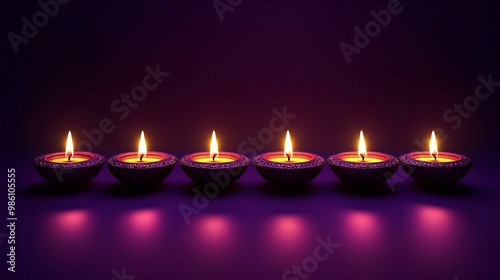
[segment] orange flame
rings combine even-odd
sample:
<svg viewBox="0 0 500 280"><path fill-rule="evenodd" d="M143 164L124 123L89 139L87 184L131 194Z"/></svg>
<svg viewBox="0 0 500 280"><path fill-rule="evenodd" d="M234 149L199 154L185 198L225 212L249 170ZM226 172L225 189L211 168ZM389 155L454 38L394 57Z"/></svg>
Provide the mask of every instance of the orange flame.
<svg viewBox="0 0 500 280"><path fill-rule="evenodd" d="M210 157L213 159L211 160L215 160L215 159L219 154L217 140L215 130L213 130L211 142L210 149Z"/></svg>
<svg viewBox="0 0 500 280"><path fill-rule="evenodd" d="M289 131L287 130L285 142L284 149L284 154L288 159L290 162L290 158L293 156L293 152L291 139Z"/></svg>
<svg viewBox="0 0 500 280"><path fill-rule="evenodd" d="M363 132L361 129L358 145L358 155L362 158L363 162L364 160L367 156L367 151L365 142Z"/></svg>
<svg viewBox="0 0 500 280"><path fill-rule="evenodd" d="M69 158L68 159L69 162L70 160L70 158L74 155L74 151L72 137L70 130L68 133L66 144L66 148L65 157Z"/></svg>
<svg viewBox="0 0 500 280"><path fill-rule="evenodd" d="M138 156L142 162L142 158L146 156L147 154L147 147L145 138L144 133L144 131L141 131L141 135L139 143L138 152Z"/></svg>
<svg viewBox="0 0 500 280"><path fill-rule="evenodd" d="M438 151L437 142L434 130L432 132L430 141L429 146L430 155L433 156L435 160L437 159L438 155Z"/></svg>

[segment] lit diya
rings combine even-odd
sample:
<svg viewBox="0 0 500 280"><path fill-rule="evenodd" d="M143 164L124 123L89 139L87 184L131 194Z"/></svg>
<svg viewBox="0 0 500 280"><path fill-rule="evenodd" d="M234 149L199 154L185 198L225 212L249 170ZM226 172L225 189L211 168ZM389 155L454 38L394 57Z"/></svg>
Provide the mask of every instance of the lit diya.
<svg viewBox="0 0 500 280"><path fill-rule="evenodd" d="M146 141L142 130L139 143L138 152L132 152L122 153L114 156L108 160L107 165L111 173L115 178L124 183L130 185L150 185L161 182L163 180L170 174L177 160L176 156L166 153L147 150Z"/></svg>
<svg viewBox="0 0 500 280"><path fill-rule="evenodd" d="M321 156L315 154L303 152L293 152L292 143L289 131L287 130L283 152L271 152L262 154L254 157L253 162L259 174L266 180L280 186L301 186L313 180L320 173L325 161Z"/></svg>
<svg viewBox="0 0 500 280"><path fill-rule="evenodd" d="M210 183L214 183L223 188L229 185L242 176L251 161L244 155L237 153L221 151L218 150L218 145L215 131L213 130L210 147L210 151L193 153L183 156L179 162L184 172L191 180L200 185L206 185Z"/></svg>
<svg viewBox="0 0 500 280"><path fill-rule="evenodd" d="M472 160L464 155L447 152L438 152L437 141L433 130L429 144L429 152L414 152L406 154L400 157L400 160L404 170L408 175L418 182L428 185L450 185L464 177L473 165Z"/></svg>
<svg viewBox="0 0 500 280"><path fill-rule="evenodd" d="M36 157L33 162L34 167L42 177L51 183L57 185L79 185L87 182L94 178L99 172L103 166L105 161L105 157L101 155L89 152L74 151L71 132L68 132L66 143L66 151L53 153L48 154Z"/></svg>
<svg viewBox="0 0 500 280"><path fill-rule="evenodd" d="M399 165L398 160L393 156L388 154L377 152L367 151L363 133L363 131L360 131L358 146L358 151L343 152L331 156L327 159L333 173L340 179L345 182L355 185L363 186L378 185L383 183L395 173Z"/></svg>

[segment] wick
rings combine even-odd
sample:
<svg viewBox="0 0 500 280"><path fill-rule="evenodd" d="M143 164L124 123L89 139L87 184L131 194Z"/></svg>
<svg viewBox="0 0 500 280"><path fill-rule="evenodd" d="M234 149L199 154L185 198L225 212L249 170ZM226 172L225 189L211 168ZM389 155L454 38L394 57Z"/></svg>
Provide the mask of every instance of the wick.
<svg viewBox="0 0 500 280"><path fill-rule="evenodd" d="M291 155L287 154L288 161L290 161L290 156Z"/></svg>
<svg viewBox="0 0 500 280"><path fill-rule="evenodd" d="M432 155L434 158L434 160L437 160L436 155Z"/></svg>
<svg viewBox="0 0 500 280"><path fill-rule="evenodd" d="M142 160L144 156L145 155L141 155L140 157L140 161L142 161Z"/></svg>
<svg viewBox="0 0 500 280"><path fill-rule="evenodd" d="M212 158L213 161L215 161L216 154L214 154Z"/></svg>
<svg viewBox="0 0 500 280"><path fill-rule="evenodd" d="M68 161L70 161L71 155L68 156Z"/></svg>
<svg viewBox="0 0 500 280"><path fill-rule="evenodd" d="M362 161L366 160L365 159L364 155L359 155L362 157Z"/></svg>

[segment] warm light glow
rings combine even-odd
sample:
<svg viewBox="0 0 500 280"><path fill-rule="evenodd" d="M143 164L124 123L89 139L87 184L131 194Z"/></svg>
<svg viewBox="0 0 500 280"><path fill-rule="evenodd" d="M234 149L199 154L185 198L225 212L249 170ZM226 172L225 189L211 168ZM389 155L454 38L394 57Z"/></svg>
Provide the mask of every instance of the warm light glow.
<svg viewBox="0 0 500 280"><path fill-rule="evenodd" d="M213 130L211 142L210 149L210 158L211 158L213 162L215 159L219 154L218 147L215 130Z"/></svg>
<svg viewBox="0 0 500 280"><path fill-rule="evenodd" d="M210 157L208 159L205 155L205 157L196 158L195 160L196 162L205 163L226 163L235 161L235 159L233 158L222 157L218 156L214 158Z"/></svg>
<svg viewBox="0 0 500 280"><path fill-rule="evenodd" d="M309 220L300 215L279 215L270 218L269 222L263 227L267 229L265 233L267 238L263 244L266 248L266 252L271 254L267 257L282 260L287 260L305 255L310 245L310 240L314 240L311 234Z"/></svg>
<svg viewBox="0 0 500 280"><path fill-rule="evenodd" d="M199 231L201 239L206 243L205 245L223 246L225 241L226 242L231 239L233 230L231 221L228 217L211 215L212 216L207 216L200 220L199 224Z"/></svg>
<svg viewBox="0 0 500 280"><path fill-rule="evenodd" d="M147 147L144 134L144 131L142 131L141 134L138 151L138 156L140 159L141 162L143 159L147 154Z"/></svg>
<svg viewBox="0 0 500 280"><path fill-rule="evenodd" d="M363 132L361 129L358 145L358 154L362 159L363 162L367 156L367 151L365 142Z"/></svg>
<svg viewBox="0 0 500 280"><path fill-rule="evenodd" d="M285 143L284 148L284 154L288 159L289 162L291 160L289 159L293 156L293 152L291 139L289 131L287 130Z"/></svg>
<svg viewBox="0 0 500 280"><path fill-rule="evenodd" d="M66 211L58 212L57 214L53 214L50 219L56 223L50 226L58 232L63 233L67 237L73 235L80 236L88 227L90 215L88 210L68 210Z"/></svg>
<svg viewBox="0 0 500 280"><path fill-rule="evenodd" d="M434 130L432 133L429 146L430 155L436 160L438 156L438 152L437 143Z"/></svg>
<svg viewBox="0 0 500 280"><path fill-rule="evenodd" d="M122 162L131 163L146 163L157 162L165 160L167 158L162 154L161 154L153 152L148 152L147 157L144 155L141 160L140 154L138 158L138 154L134 152L129 152L131 153L126 153L118 155L118 160Z"/></svg>
<svg viewBox="0 0 500 280"><path fill-rule="evenodd" d="M65 156L69 162L74 153L73 143L72 138L71 132L69 130L66 143L66 149Z"/></svg>
<svg viewBox="0 0 500 280"><path fill-rule="evenodd" d="M442 163L449 162L454 162L460 160L460 157L458 156L453 155L449 154L445 154L444 152L442 153L441 153L440 157L435 159L433 156L429 156L427 153L417 154L411 156L412 158L419 161L432 162L438 162Z"/></svg>
<svg viewBox="0 0 500 280"><path fill-rule="evenodd" d="M370 248L372 248L380 245L380 240L381 232L383 228L382 222L379 216L368 211L356 210L351 210L342 215L345 217L345 221L343 225L345 229L349 240L356 244L356 250L366 253L371 252Z"/></svg>
<svg viewBox="0 0 500 280"><path fill-rule="evenodd" d="M157 233L161 223L162 219L160 211L156 209L142 209L140 210L136 210L127 214L125 218L127 226L127 236L142 237L151 237Z"/></svg>
<svg viewBox="0 0 500 280"><path fill-rule="evenodd" d="M350 162L361 163L377 163L382 162L388 160L388 158L379 157L375 157L372 155L371 157L367 157L363 159L359 156L354 153L350 154L349 154L341 156L339 158L344 161Z"/></svg>
<svg viewBox="0 0 500 280"><path fill-rule="evenodd" d="M190 155L189 159L196 162L202 163L206 163L215 164L233 162L239 159L239 156L236 154L222 151L222 152L215 154L210 154L209 152L205 152L197 153Z"/></svg>
<svg viewBox="0 0 500 280"><path fill-rule="evenodd" d="M460 236L464 229L460 219L461 215L454 211L446 207L422 204L417 204L413 209L413 216L410 216L414 228L410 231L414 233L415 245L422 249L422 252L427 252L427 257L435 260L440 259L442 260L444 256L450 256L454 250L455 247L463 237Z"/></svg>
<svg viewBox="0 0 500 280"><path fill-rule="evenodd" d="M309 155L302 154L298 154L298 151L294 156L289 159L285 156L284 158L282 153L272 153L266 156L265 159L272 162L285 163L301 163L310 161L314 159L314 157Z"/></svg>
<svg viewBox="0 0 500 280"><path fill-rule="evenodd" d="M219 215L209 215L201 217L193 224L193 228L189 229L189 233L193 235L187 237L191 244L188 248L194 250L198 256L204 256L201 258L211 258L213 260L229 259L233 258L235 250L240 244L236 241L238 236L236 223L233 219L227 216Z"/></svg>

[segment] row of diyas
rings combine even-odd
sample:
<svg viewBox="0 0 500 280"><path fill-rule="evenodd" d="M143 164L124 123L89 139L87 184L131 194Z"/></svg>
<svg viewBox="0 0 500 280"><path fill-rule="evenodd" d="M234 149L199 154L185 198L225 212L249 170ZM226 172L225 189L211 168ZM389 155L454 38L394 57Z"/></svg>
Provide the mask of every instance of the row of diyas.
<svg viewBox="0 0 500 280"><path fill-rule="evenodd" d="M358 151L344 152L329 156L327 161L334 174L343 181L355 185L365 186L381 184L394 175L400 163L409 176L421 183L431 185L449 185L464 177L472 165L472 161L464 155L446 152L438 152L436 137L433 130L430 141L429 152L414 152L403 155L399 159L384 153L367 151L363 133L361 130L358 145ZM269 182L282 186L299 186L308 183L318 175L326 161L321 156L310 153L293 151L290 134L287 130L283 152L272 152L255 156L252 160L259 174ZM215 132L213 130L210 151L189 154L181 158L179 163L187 176L199 185L214 184L224 187L232 183L242 176L251 161L246 156L236 153L219 151ZM178 159L172 154L147 150L144 132L141 132L138 151L118 154L108 160L107 165L112 175L121 182L131 185L152 185L165 179L170 173ZM54 184L71 185L81 184L89 181L97 175L105 162L105 157L94 153L74 151L71 133L69 131L66 143L66 151L39 156L32 162L42 177Z"/></svg>

